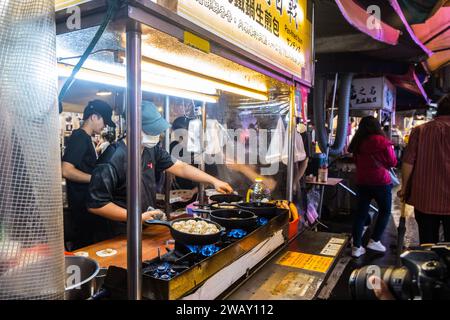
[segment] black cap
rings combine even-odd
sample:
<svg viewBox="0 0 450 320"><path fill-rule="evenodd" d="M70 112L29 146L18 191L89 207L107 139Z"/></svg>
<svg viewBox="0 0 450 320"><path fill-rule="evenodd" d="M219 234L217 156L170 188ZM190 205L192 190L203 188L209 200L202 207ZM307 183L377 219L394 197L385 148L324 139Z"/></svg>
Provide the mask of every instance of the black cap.
<svg viewBox="0 0 450 320"><path fill-rule="evenodd" d="M85 120L89 118L92 114L98 114L103 118L105 125L109 126L110 127L116 127L115 123L111 120L112 114L112 109L110 105L104 101L100 100L94 100L89 102L87 106L85 107L83 115L83 120Z"/></svg>
<svg viewBox="0 0 450 320"><path fill-rule="evenodd" d="M172 130L183 129L189 130L188 129L190 120L192 120L185 116L182 116L175 119L172 124Z"/></svg>

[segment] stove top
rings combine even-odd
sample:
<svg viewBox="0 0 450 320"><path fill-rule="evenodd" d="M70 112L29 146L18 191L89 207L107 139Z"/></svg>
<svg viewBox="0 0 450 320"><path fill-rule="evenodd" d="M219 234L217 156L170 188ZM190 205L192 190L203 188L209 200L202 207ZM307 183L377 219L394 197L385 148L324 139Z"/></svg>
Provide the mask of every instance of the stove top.
<svg viewBox="0 0 450 320"><path fill-rule="evenodd" d="M279 215L269 220L265 218L259 218L256 226L245 229L227 229L219 242L213 244L201 246L176 243L174 249L166 249L167 253L151 260L145 261L142 268L144 282L142 291L147 292L147 298L162 299L171 299L184 292L172 295L171 288L176 286L178 291L181 283L181 287L186 286L182 291L188 291L199 284L197 280L204 280L216 272L220 270L220 266L224 266L228 264L244 253L241 247L234 248L238 243L245 242L250 243L244 247L250 247L249 244L256 245L258 239L268 235L275 225L279 227L280 222L286 222L288 217L284 215ZM207 270L201 267L211 264L211 261L216 261L214 267ZM193 279L187 279L189 273Z"/></svg>
<svg viewBox="0 0 450 320"><path fill-rule="evenodd" d="M254 228L240 229L231 229L227 230L222 238L219 242L213 244L200 246L198 245L187 245L175 243L175 248L169 251L164 255L152 260L144 262L143 271L144 275L163 280L169 280L187 269L218 252L222 249L243 238L256 229L267 224L269 220L266 218L258 218L257 224Z"/></svg>

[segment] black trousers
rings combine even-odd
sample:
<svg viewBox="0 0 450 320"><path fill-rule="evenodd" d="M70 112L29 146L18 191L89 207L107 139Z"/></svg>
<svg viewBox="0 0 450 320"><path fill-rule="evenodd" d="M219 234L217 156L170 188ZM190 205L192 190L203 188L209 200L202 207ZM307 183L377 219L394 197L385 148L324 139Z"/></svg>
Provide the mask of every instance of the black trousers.
<svg viewBox="0 0 450 320"><path fill-rule="evenodd" d="M420 244L431 243L435 243L439 242L439 230L441 222L443 226L444 232L444 242L450 242L450 215L442 215L428 214L415 209L415 218L418 224L419 230L419 238Z"/></svg>

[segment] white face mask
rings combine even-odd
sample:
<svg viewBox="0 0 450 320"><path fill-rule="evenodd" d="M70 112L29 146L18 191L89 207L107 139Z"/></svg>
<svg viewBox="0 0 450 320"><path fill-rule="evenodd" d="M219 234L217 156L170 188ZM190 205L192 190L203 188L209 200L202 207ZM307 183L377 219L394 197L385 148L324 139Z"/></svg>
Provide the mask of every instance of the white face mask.
<svg viewBox="0 0 450 320"><path fill-rule="evenodd" d="M158 135L156 136L148 135L142 132L142 139L141 143L143 147L152 148L156 146L160 140L160 136Z"/></svg>

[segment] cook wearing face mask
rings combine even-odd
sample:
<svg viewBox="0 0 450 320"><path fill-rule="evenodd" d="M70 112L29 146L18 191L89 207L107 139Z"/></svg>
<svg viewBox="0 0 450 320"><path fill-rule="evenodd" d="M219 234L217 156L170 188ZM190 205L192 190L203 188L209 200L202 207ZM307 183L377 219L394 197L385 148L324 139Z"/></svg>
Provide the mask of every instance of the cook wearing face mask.
<svg viewBox="0 0 450 320"><path fill-rule="evenodd" d="M141 144L143 147L152 148L156 146L160 141L160 135L149 135L144 132L142 132L141 137Z"/></svg>
<svg viewBox="0 0 450 320"><path fill-rule="evenodd" d="M141 172L142 176L141 199L141 209L152 207L156 208L156 175L166 171L176 176L213 186L218 191L222 193L230 193L234 191L230 185L190 165L171 157L158 143L161 134L170 128L170 124L162 117L153 103L143 100L142 107L142 141ZM126 232L127 213L126 208L127 188L126 190L127 156L126 138L111 146L106 156L102 157L94 170L89 187L89 193L87 205L90 212L109 220L110 227L106 239ZM159 215L160 211L142 212L142 221L153 219Z"/></svg>

